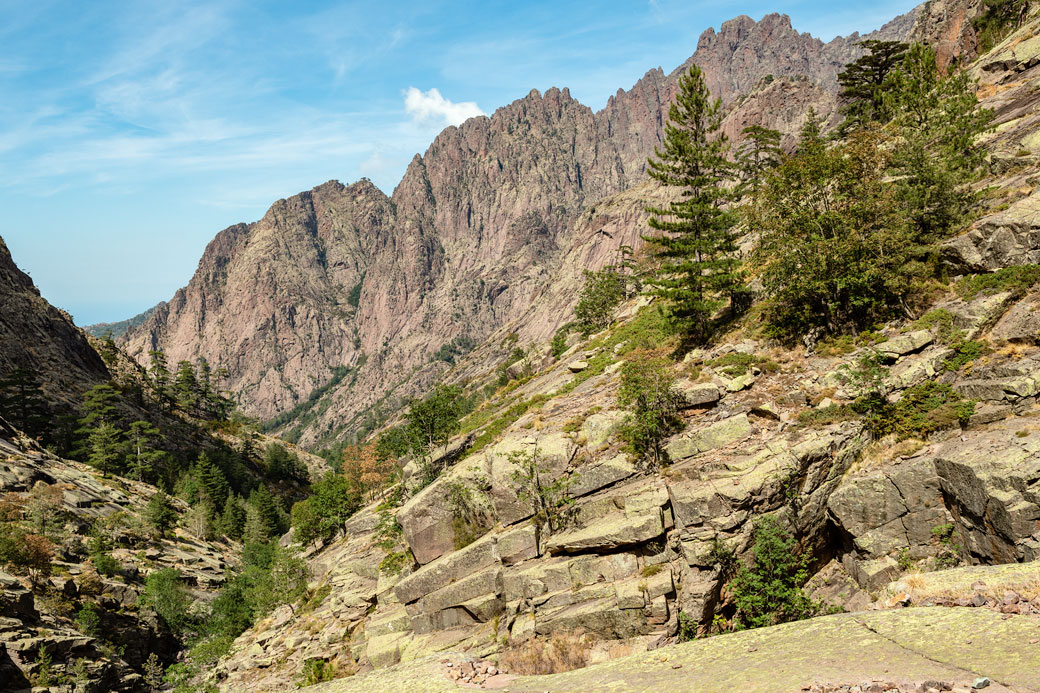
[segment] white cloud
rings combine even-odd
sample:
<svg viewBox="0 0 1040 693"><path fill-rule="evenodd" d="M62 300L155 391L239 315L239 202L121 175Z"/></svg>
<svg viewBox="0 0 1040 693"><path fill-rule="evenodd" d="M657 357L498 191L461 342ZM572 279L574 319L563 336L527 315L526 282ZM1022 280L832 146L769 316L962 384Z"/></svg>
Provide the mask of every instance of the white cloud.
<svg viewBox="0 0 1040 693"><path fill-rule="evenodd" d="M469 118L477 116L486 115L475 102L466 102L454 103L443 97L435 87L423 92L411 85L405 93L405 107L408 114L418 123L441 120L446 125L458 125Z"/></svg>

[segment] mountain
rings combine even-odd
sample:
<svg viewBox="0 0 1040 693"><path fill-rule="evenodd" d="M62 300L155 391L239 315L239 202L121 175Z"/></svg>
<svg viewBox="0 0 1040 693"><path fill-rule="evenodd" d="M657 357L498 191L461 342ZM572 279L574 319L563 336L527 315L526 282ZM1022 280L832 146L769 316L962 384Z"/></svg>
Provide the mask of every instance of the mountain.
<svg viewBox="0 0 1040 693"><path fill-rule="evenodd" d="M42 297L29 276L17 268L5 243L0 237L0 379L17 369L26 369L38 374L42 387L52 406L63 408L76 401L89 387L109 379L108 370L99 355L90 345L85 335L76 327L68 314L52 306Z"/></svg>
<svg viewBox="0 0 1040 693"><path fill-rule="evenodd" d="M107 335L114 339L120 337L127 332L130 328L135 327L141 324L154 313L158 306L154 306L128 319L110 323L97 323L92 325L84 326L83 330L93 336L101 338Z"/></svg>
<svg viewBox="0 0 1040 693"><path fill-rule="evenodd" d="M405 397L418 393L448 366L432 357L441 347L463 337L478 344L499 327L516 322L521 340L544 337L565 321L584 269L600 267L620 244L641 245L642 203L624 194L645 180L645 161L661 139L667 108L684 64L669 74L653 69L627 91L619 90L598 113L574 100L566 89L532 93L486 116L443 130L423 155L415 157L390 198L364 180L347 187L333 181L274 204L262 220L225 229L209 244L190 283L124 336L127 349L144 363L152 349L162 349L171 361L203 359L231 371L230 387L246 412L266 420L282 414L283 431L308 445L375 423ZM858 34L825 43L793 29L787 16L772 14L757 22L742 16L702 35L691 61L704 66L711 86L730 108L725 129L735 138L746 125L762 123L789 133L799 128L810 105L825 117L835 112L837 70L861 52ZM915 12L894 21L870 37L902 38L911 30Z"/></svg>
<svg viewBox="0 0 1040 693"><path fill-rule="evenodd" d="M545 357L545 338L529 356L527 376L496 388L429 464L446 468L425 486L416 459L403 466L403 492L379 495L344 523L337 539L307 546L317 596L297 611L286 606L239 637L209 678L223 690L284 690L290 681L323 682L320 691L455 690L473 686L520 691L694 690L841 691L1037 690L1040 659L1034 637L1040 628L1040 432L1032 422L1040 405L1039 139L1040 17L1036 16L972 66L983 108L993 109L996 128L983 136L988 164L976 221L940 247L950 275L978 273L937 283L922 316L896 317L868 334L839 336L813 350L765 338L753 314L667 368L682 396L682 430L664 440L668 463L658 466L631 451L632 408L618 401L627 365L647 364L646 351L670 345L656 305L646 296L622 304L612 325L585 339L572 334L559 358ZM569 227L568 263L598 256L597 234L623 235L655 192L645 183L591 206ZM811 573L803 589L826 616L734 633L740 610L755 610L778 595L762 588L772 570ZM908 437L880 432L856 412L860 386L842 375L863 365L877 363L880 397L917 411L915 429ZM457 364L447 380L482 385L516 322L505 325ZM763 528L781 526L792 539L785 545L758 542ZM563 305L567 290L549 286L540 299ZM962 418L936 414L953 404L965 407ZM550 284L563 269L548 265Z"/></svg>

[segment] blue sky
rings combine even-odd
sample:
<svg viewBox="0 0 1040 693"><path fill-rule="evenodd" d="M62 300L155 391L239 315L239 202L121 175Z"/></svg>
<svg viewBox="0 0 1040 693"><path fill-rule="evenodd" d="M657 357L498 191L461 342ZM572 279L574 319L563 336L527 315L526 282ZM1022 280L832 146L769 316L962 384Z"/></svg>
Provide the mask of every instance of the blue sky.
<svg viewBox="0 0 1040 693"><path fill-rule="evenodd" d="M535 88L568 87L576 98L598 110L619 87L627 88L654 66L670 71L692 54L701 31L742 13L757 19L772 10L789 14L796 29L824 38L872 30L916 4L911 0L792 0L716 2L666 0L509 2L456 0L404 3L211 0L204 2L61 2L0 0L0 231L21 268L30 273L46 298L71 312L79 324L123 319L165 299L188 281L207 242L223 227L260 218L271 203L334 178L348 183L367 175L389 195L414 153L422 153L443 126L474 114L489 113Z"/></svg>

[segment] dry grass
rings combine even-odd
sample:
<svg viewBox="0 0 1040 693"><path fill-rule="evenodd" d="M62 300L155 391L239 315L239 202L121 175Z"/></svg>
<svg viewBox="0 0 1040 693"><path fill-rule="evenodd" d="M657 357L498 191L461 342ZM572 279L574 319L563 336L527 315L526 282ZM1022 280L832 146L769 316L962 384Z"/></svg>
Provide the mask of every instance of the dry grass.
<svg viewBox="0 0 1040 693"><path fill-rule="evenodd" d="M511 644L500 656L499 665L502 670L512 674L525 675L539 675L559 673L582 668L588 665L592 641L587 634L577 631L555 633L547 638L537 637L518 644Z"/></svg>

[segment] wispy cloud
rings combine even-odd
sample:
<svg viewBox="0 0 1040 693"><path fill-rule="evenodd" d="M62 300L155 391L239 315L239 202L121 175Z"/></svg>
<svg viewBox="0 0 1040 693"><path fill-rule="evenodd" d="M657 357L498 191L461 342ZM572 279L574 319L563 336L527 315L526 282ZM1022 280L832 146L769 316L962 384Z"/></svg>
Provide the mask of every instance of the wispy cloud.
<svg viewBox="0 0 1040 693"><path fill-rule="evenodd" d="M449 125L459 125L466 120L472 117L486 115L475 102L463 102L455 103L442 96L438 89L432 88L424 93L414 86L410 86L405 93L405 110L418 123L431 123Z"/></svg>

